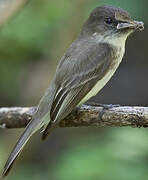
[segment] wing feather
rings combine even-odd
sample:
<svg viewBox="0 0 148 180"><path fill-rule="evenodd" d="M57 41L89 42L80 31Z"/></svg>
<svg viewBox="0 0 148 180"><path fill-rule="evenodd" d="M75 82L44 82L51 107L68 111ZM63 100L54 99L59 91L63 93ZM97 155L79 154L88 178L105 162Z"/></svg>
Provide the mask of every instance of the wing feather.
<svg viewBox="0 0 148 180"><path fill-rule="evenodd" d="M95 85L98 81L98 80L102 78L107 71L111 63L111 53L109 53L108 48L103 43L101 47L101 45L92 47L86 50L83 55L81 51L81 54L76 55L70 59L70 57L62 63L60 63L60 65L56 74L55 82L59 87L58 93L55 95L56 97L53 101L51 109L50 118L51 116L51 121L49 125L45 130L43 134L43 139L46 139L45 138L48 133L48 131L51 126L55 126L61 120L65 118L81 101L85 96ZM75 62L72 61L76 61L77 59L77 63ZM78 59L81 58L81 60Z"/></svg>

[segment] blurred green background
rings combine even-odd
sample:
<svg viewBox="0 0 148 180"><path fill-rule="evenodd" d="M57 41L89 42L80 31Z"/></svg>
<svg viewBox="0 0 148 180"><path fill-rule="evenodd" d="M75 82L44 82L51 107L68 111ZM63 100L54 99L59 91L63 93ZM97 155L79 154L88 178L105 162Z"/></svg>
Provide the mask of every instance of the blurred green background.
<svg viewBox="0 0 148 180"><path fill-rule="evenodd" d="M109 4L123 8L129 12L132 17L145 22L145 31L134 33L129 39L126 45L126 53L123 62L113 78L97 96L92 101L103 103L107 103L127 105L135 105L148 106L148 43L148 0L126 0L122 1L112 0L56 0L52 1L46 0L31 0L29 4L14 18L8 24L4 26L0 32L0 106L31 106L36 105L43 94L53 76L57 64L66 49L77 36L80 31L82 25L88 16L92 9L99 5L105 4ZM34 136L28 144L13 168L11 173L7 179L10 180L70 180L148 180L148 129L140 128L64 128L62 129L56 129L47 140L46 142L41 142L41 138L39 132ZM4 130L0 129L0 170L2 170L4 164L13 146L23 130Z"/></svg>

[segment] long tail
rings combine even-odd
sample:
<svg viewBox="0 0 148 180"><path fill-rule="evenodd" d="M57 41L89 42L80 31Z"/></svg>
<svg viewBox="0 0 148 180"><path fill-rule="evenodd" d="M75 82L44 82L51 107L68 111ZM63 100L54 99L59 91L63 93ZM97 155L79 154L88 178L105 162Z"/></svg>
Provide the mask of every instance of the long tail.
<svg viewBox="0 0 148 180"><path fill-rule="evenodd" d="M44 126L46 128L47 125L50 121L50 110L52 103L53 98L56 91L56 87L54 83L46 90L46 91L39 104L36 112L33 117L33 118L27 126L24 132L18 141L11 153L4 167L3 174L2 172L2 177L3 177L7 176L9 172L13 165L13 164L18 156L21 152L28 141L33 134L38 130Z"/></svg>
<svg viewBox="0 0 148 180"><path fill-rule="evenodd" d="M28 125L25 130L23 134L22 135L13 149L4 167L3 174L2 172L2 177L3 177L7 176L9 172L13 165L13 164L18 156L21 152L26 144L30 138L37 130L41 128L41 120L39 119L33 119Z"/></svg>

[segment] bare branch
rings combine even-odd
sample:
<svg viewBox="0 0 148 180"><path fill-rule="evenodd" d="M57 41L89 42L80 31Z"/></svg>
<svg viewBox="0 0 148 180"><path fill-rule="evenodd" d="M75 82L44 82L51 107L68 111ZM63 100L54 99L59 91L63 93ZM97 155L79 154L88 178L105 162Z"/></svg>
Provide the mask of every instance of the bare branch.
<svg viewBox="0 0 148 180"><path fill-rule="evenodd" d="M123 106L108 108L108 109L100 106L96 106L84 105L82 107L78 108L72 112L69 116L62 121L60 122L59 126L62 127L76 127L93 126L97 127L112 126L119 127L123 126L140 127L148 127L148 107L135 107ZM0 127L3 128L21 128L26 126L31 119L32 116L35 111L36 107L24 108L26 107L19 108L21 107L17 107L13 108L0 108Z"/></svg>
<svg viewBox="0 0 148 180"><path fill-rule="evenodd" d="M26 3L30 1L28 0L0 0L0 27L2 26L12 17L19 11L23 8Z"/></svg>

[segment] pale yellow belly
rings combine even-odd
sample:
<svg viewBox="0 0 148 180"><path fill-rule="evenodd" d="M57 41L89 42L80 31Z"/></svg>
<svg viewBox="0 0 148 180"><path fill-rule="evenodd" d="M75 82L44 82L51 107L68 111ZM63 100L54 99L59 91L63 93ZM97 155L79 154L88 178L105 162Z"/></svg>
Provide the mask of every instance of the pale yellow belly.
<svg viewBox="0 0 148 180"><path fill-rule="evenodd" d="M116 62L114 66L112 69L113 70L108 71L103 78L98 81L96 85L92 88L90 92L83 98L79 104L79 105L83 104L89 99L97 94L106 84L111 78L117 69L122 59L121 58L117 60L117 64Z"/></svg>

